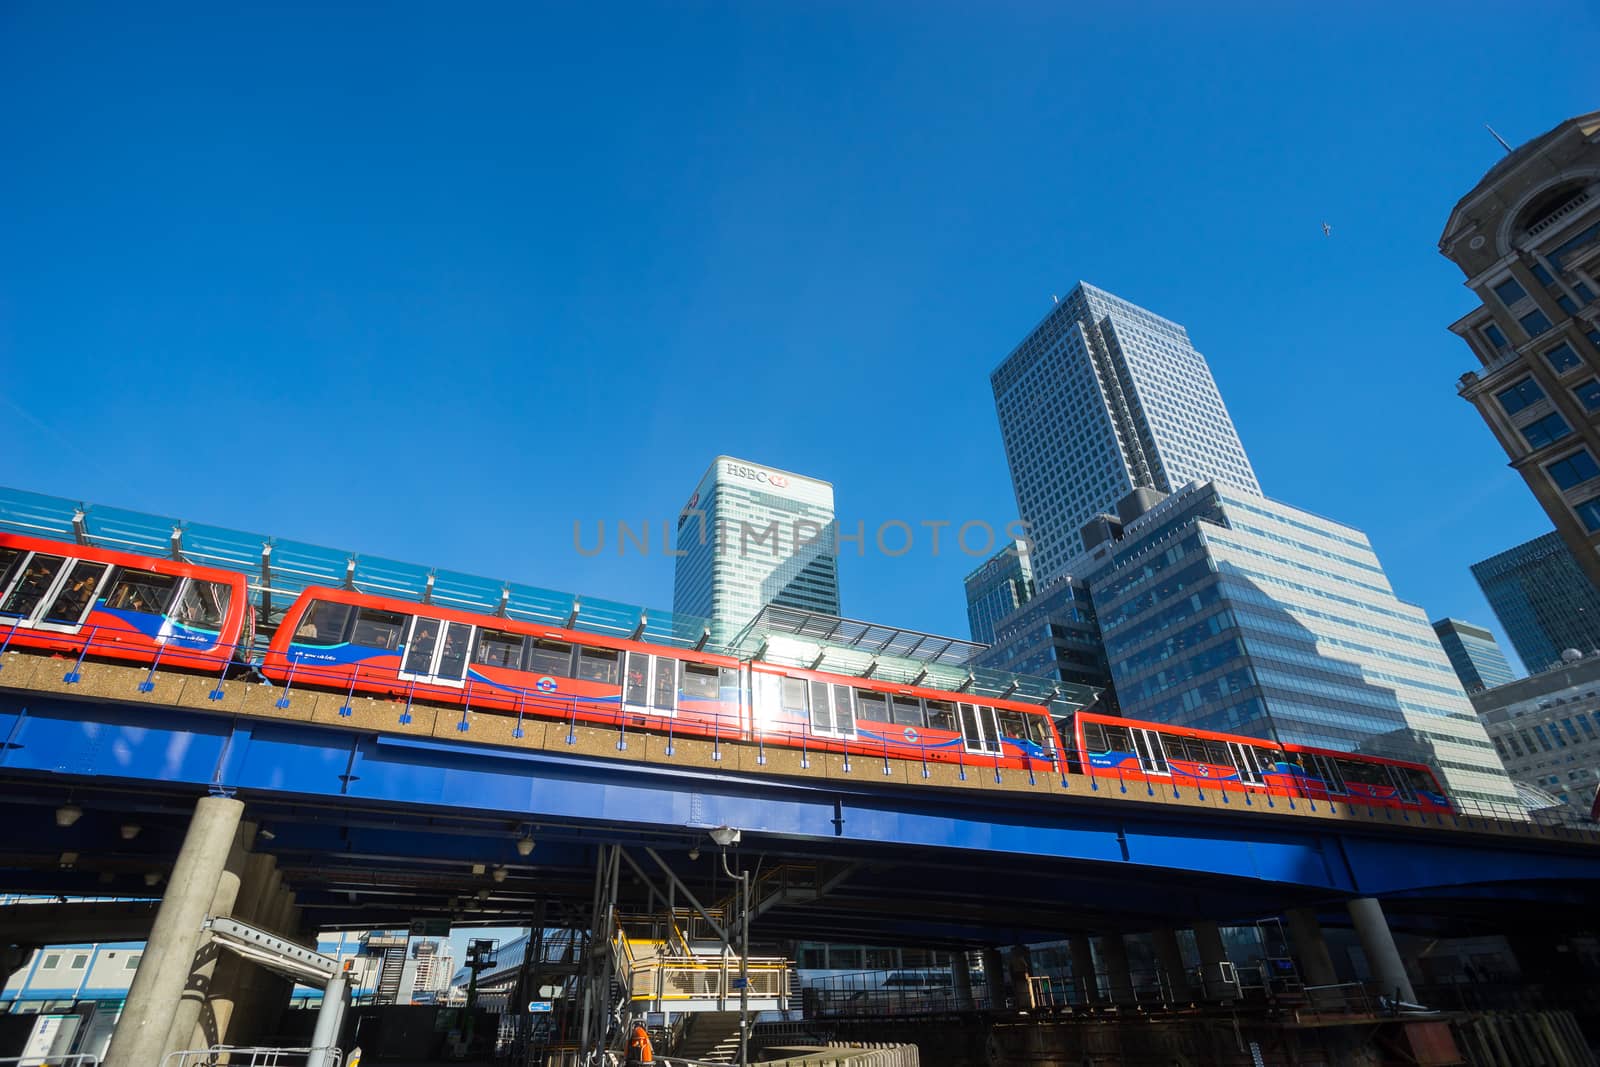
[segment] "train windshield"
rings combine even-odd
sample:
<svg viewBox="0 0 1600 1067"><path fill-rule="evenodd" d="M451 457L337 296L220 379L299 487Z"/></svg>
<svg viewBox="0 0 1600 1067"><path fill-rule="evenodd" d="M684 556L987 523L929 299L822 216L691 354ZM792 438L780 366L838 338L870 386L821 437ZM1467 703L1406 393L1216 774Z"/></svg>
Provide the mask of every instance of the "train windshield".
<svg viewBox="0 0 1600 1067"><path fill-rule="evenodd" d="M293 638L295 644L317 647L326 647L343 643L349 623L355 611L354 606L324 601L313 601L302 615Z"/></svg>
<svg viewBox="0 0 1600 1067"><path fill-rule="evenodd" d="M187 628L212 632L220 632L231 602L231 588L223 583L192 579L186 583L176 607L171 613L176 621Z"/></svg>
<svg viewBox="0 0 1600 1067"><path fill-rule="evenodd" d="M175 576L160 574L148 571L125 569L118 574L105 599L106 607L112 610L164 614L178 580Z"/></svg>

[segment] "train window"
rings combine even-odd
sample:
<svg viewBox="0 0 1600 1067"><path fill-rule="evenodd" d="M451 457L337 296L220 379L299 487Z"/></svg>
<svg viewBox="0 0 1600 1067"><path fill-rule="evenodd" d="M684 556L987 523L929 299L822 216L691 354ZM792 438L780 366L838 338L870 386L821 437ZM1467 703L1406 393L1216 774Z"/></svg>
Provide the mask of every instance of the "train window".
<svg viewBox="0 0 1600 1067"><path fill-rule="evenodd" d="M391 651L399 648L402 634L408 621L408 616L395 612L372 608L359 608L350 642L356 645ZM431 656L433 644L437 637L438 624L430 620L423 620L423 625L427 630L427 654Z"/></svg>
<svg viewBox="0 0 1600 1067"><path fill-rule="evenodd" d="M4 591L12 578L24 554L22 550L10 548L0 548L0 592Z"/></svg>
<svg viewBox="0 0 1600 1067"><path fill-rule="evenodd" d="M527 670L534 673L569 676L571 672L571 660L572 646L563 642L541 639L535 639L527 650Z"/></svg>
<svg viewBox="0 0 1600 1067"><path fill-rule="evenodd" d="M1393 784L1388 775L1386 765L1375 764L1346 759L1331 761L1335 763L1347 781L1370 786L1392 786Z"/></svg>
<svg viewBox="0 0 1600 1067"><path fill-rule="evenodd" d="M1085 722L1083 726L1085 749L1092 754L1102 754L1110 751L1104 731L1101 724L1096 722Z"/></svg>
<svg viewBox="0 0 1600 1067"><path fill-rule="evenodd" d="M867 690L858 690L856 699L857 707L857 718L878 722L891 722L886 694Z"/></svg>
<svg viewBox="0 0 1600 1067"><path fill-rule="evenodd" d="M1324 786L1328 791L1342 794L1348 792L1341 772L1342 762L1318 755L1310 755L1307 761L1308 769L1323 780Z"/></svg>
<svg viewBox="0 0 1600 1067"><path fill-rule="evenodd" d="M340 644L355 610L352 605L323 601L313 601L303 614L292 643L308 646L324 647ZM167 589L160 591L164 598L173 580L161 575L124 571L108 601L108 607L117 608L122 600L137 602L142 598L148 601L148 590L143 588L148 578L167 582ZM139 585L124 587L130 580L136 581Z"/></svg>
<svg viewBox="0 0 1600 1067"><path fill-rule="evenodd" d="M832 685L836 732L844 736L854 736L856 731L855 724L856 713L853 688L843 685Z"/></svg>
<svg viewBox="0 0 1600 1067"><path fill-rule="evenodd" d="M946 701L928 700L926 704L927 726L934 729L953 731L957 729L954 703Z"/></svg>
<svg viewBox="0 0 1600 1067"><path fill-rule="evenodd" d="M828 683L814 680L808 683L811 725L813 732L832 732L833 728Z"/></svg>
<svg viewBox="0 0 1600 1067"><path fill-rule="evenodd" d="M657 711L670 712L676 709L678 693L678 673L679 661L668 657L654 657L654 705Z"/></svg>
<svg viewBox="0 0 1600 1067"><path fill-rule="evenodd" d="M1285 758L1282 752L1275 749L1263 747L1256 747L1255 751L1258 765L1264 773L1273 773L1277 772L1276 764L1284 762Z"/></svg>
<svg viewBox="0 0 1600 1067"><path fill-rule="evenodd" d="M758 720L764 722L776 717L781 713L782 695L782 679L778 676L762 672L752 672L753 699Z"/></svg>
<svg viewBox="0 0 1600 1067"><path fill-rule="evenodd" d="M1232 765L1232 761L1225 742L1208 740L1204 744L1207 758L1205 762L1225 766Z"/></svg>
<svg viewBox="0 0 1600 1067"><path fill-rule="evenodd" d="M444 624L438 620L425 617L416 617L406 642L402 669L411 674L426 676L430 674L434 656ZM358 618L354 643L360 645L369 644L362 638L363 627L367 625L368 609L363 609ZM380 642L385 637L380 625L371 632ZM374 642L375 647L388 647Z"/></svg>
<svg viewBox="0 0 1600 1067"><path fill-rule="evenodd" d="M521 671L523 656L523 637L518 634L498 631L484 630L480 634L473 662L484 665Z"/></svg>
<svg viewBox="0 0 1600 1067"><path fill-rule="evenodd" d="M993 708L965 704L960 704L959 709L964 745L968 752L984 752L995 753L1001 751L999 733Z"/></svg>
<svg viewBox="0 0 1600 1067"><path fill-rule="evenodd" d="M1107 725L1103 728L1108 748L1104 751L1121 752L1133 752L1129 731L1123 727Z"/></svg>
<svg viewBox="0 0 1600 1067"><path fill-rule="evenodd" d="M619 653L614 650L583 647L579 649L578 674L579 679L598 682L609 685L618 684L619 674Z"/></svg>
<svg viewBox="0 0 1600 1067"><path fill-rule="evenodd" d="M917 697L897 696L891 697L892 721L898 725L920 727L926 725L921 701Z"/></svg>
<svg viewBox="0 0 1600 1067"><path fill-rule="evenodd" d="M44 621L52 624L72 626L80 623L88 613L98 594L103 591L102 582L108 569L107 565L85 561L77 561L45 613Z"/></svg>
<svg viewBox="0 0 1600 1067"><path fill-rule="evenodd" d="M998 710L998 720L1001 734L1005 737L1018 740L1032 740L1028 733L1024 715L1014 710Z"/></svg>
<svg viewBox="0 0 1600 1067"><path fill-rule="evenodd" d="M170 613L176 621L187 628L215 632L220 632L231 601L231 587L221 583L192 579L187 582L176 606Z"/></svg>
<svg viewBox="0 0 1600 1067"><path fill-rule="evenodd" d="M624 699L628 704L641 706L647 703L649 692L649 656L638 652L627 652L626 657L626 669L624 677Z"/></svg>
<svg viewBox="0 0 1600 1067"><path fill-rule="evenodd" d="M715 700L720 697L720 680L718 668L694 663L684 663L682 667L681 689L684 696L690 698Z"/></svg>
<svg viewBox="0 0 1600 1067"><path fill-rule="evenodd" d="M28 561L18 581L0 608L0 613L25 617L32 615L34 611L51 586L65 561L65 557L34 554Z"/></svg>
<svg viewBox="0 0 1600 1067"><path fill-rule="evenodd" d="M808 706L806 681L802 679L783 677L782 682L782 709L786 714L803 718L807 713Z"/></svg>

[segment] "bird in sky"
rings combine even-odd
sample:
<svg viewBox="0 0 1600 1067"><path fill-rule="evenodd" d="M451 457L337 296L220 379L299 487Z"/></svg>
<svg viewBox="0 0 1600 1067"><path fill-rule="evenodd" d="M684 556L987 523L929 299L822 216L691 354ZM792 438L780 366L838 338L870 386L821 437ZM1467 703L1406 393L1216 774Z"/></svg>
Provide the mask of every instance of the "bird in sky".
<svg viewBox="0 0 1600 1067"><path fill-rule="evenodd" d="M1322 229L1325 236L1331 236L1332 228L1330 224L1323 222L1322 225Z"/></svg>

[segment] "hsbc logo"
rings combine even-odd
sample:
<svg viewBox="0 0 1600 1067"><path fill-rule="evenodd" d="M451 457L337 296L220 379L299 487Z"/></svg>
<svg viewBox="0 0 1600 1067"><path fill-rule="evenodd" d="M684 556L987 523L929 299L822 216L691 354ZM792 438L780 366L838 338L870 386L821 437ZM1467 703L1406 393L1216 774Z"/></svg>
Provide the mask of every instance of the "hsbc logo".
<svg viewBox="0 0 1600 1067"><path fill-rule="evenodd" d="M771 486L775 488L787 488L790 480L787 476L742 464L729 464L724 468L729 475Z"/></svg>

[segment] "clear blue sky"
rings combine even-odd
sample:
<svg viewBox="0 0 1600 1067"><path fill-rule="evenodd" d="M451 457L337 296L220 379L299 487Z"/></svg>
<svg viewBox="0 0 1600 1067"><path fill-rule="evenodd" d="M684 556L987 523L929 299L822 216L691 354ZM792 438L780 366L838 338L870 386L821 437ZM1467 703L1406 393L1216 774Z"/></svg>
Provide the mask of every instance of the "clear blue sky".
<svg viewBox="0 0 1600 1067"><path fill-rule="evenodd" d="M232 6L10 4L0 10L0 416L7 427L0 480L15 486L663 607L671 602L670 559L575 553L573 521L671 521L714 453L731 453L832 480L845 523L1015 517L986 374L1076 279L1087 279L1185 324L1210 362L1268 495L1368 530L1400 593L1433 613L1490 621L1467 566L1548 526L1453 381L1473 360L1446 328L1472 301L1435 245L1451 206L1500 155L1485 121L1516 143L1595 105L1596 10L1583 3L1334 5L795 4L400 7L243 9ZM907 556L842 560L845 612L937 632L967 633L960 580L975 561L956 552L932 558L925 539Z"/></svg>

